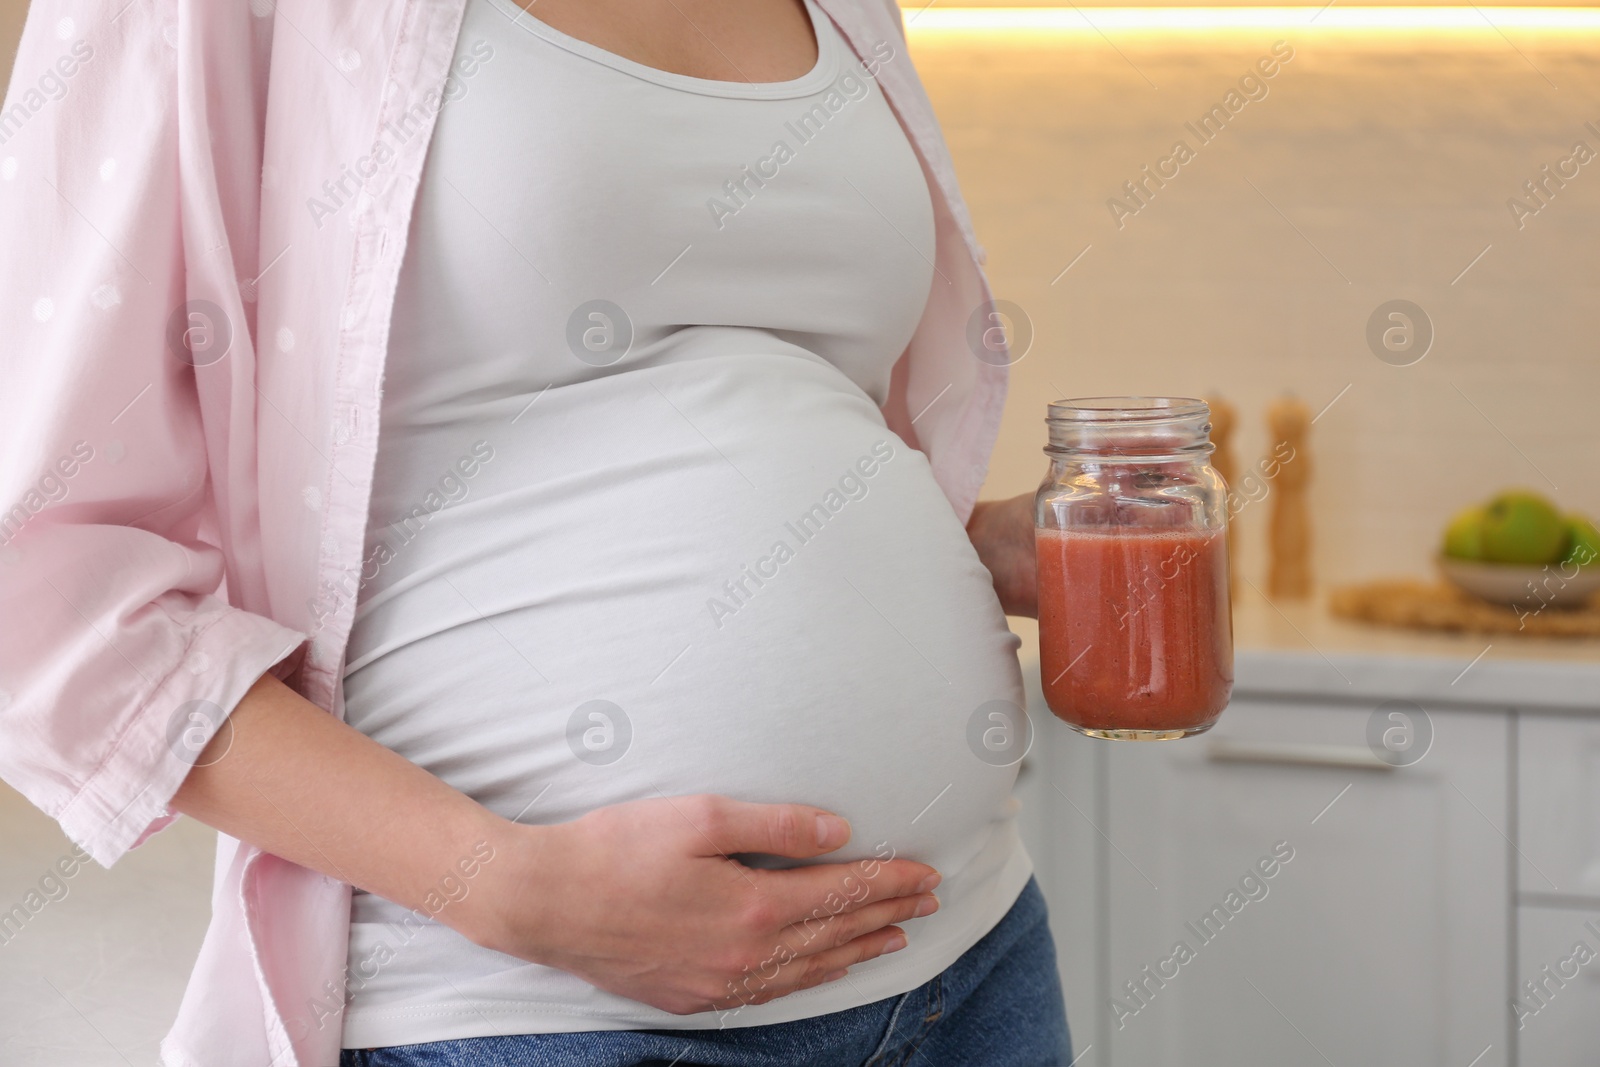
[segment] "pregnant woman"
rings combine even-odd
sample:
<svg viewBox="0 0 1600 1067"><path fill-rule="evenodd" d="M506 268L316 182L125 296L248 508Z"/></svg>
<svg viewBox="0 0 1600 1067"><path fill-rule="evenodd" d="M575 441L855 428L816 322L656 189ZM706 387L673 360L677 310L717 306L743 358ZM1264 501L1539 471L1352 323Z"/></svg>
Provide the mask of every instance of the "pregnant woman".
<svg viewBox="0 0 1600 1067"><path fill-rule="evenodd" d="M1004 353L966 340L986 294L929 157L937 135L909 136L896 106L929 123L900 36L843 0L538 0L445 0L460 20L431 54L450 71L426 138L389 147L416 169L385 316L344 304L345 337L378 323L377 433L335 407L331 430L298 411L285 375L342 373L298 358L293 325L264 330L273 289L260 286L258 416L373 445L370 465L335 462L310 486L293 456L260 446L261 542L232 541L229 587L248 594L250 566L278 567L271 657L230 660L216 689L193 688L228 645L194 638L155 728L185 765L148 771L129 804L149 831L181 811L222 830L217 912L166 1062L333 1067L313 1050L334 1048L343 1067L447 1065L1067 1065L1071 1056L1044 904L1014 824L1013 784L1026 735L1021 678L1005 613L1034 614L1031 496L973 505L948 488L981 478L981 455L952 475L917 426L943 400L991 441ZM323 511L354 479L366 479L358 579L342 585L284 577L294 537L271 538L276 505ZM349 229L358 262L364 213L381 214L384 160L354 165L368 181L273 195L309 113L278 129L268 109L262 215L312 194L291 232ZM80 560L58 547L107 523L133 533L105 483L90 510L32 517L11 540L7 594L21 596L18 560ZM6 776L80 838L106 832L80 814L76 762L43 788L46 741L6 746ZM4 714L38 732L71 736L78 690L43 676ZM191 375L203 409L217 341L198 337L189 300L164 373ZM91 684L100 660L75 659L6 623L16 650L74 665L94 700L157 703ZM212 554L206 526L146 523L189 553ZM929 334L973 363L930 387ZM203 988L230 961L255 990L224 1000ZM189 610L234 612L191 574ZM139 674L157 687L174 665L149 652ZM194 1049L232 1028L238 1043L203 1060ZM133 843L122 834L90 849L104 863ZM274 287L335 285L285 268ZM360 48L323 57L348 74L360 71ZM934 440L956 433L944 411L927 424ZM97 568L134 570L142 548ZM348 627L332 658L317 642Z"/></svg>

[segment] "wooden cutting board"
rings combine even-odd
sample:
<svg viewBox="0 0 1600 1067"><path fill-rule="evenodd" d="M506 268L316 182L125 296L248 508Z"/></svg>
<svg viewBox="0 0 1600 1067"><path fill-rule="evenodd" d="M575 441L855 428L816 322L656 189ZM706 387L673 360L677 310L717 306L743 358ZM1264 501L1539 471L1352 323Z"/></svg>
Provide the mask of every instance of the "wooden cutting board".
<svg viewBox="0 0 1600 1067"><path fill-rule="evenodd" d="M1494 634L1499 633L1519 633L1531 636L1580 637L1600 637L1600 593L1580 607L1515 608L1493 604L1444 583L1407 579L1385 579L1340 587L1331 592L1328 603L1330 612L1338 617L1410 629Z"/></svg>

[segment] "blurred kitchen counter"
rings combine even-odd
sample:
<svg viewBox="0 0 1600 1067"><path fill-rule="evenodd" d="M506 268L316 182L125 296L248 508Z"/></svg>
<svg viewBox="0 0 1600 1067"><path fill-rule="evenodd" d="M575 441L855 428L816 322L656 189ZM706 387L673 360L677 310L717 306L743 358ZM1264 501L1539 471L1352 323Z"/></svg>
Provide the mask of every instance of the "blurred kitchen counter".
<svg viewBox="0 0 1600 1067"><path fill-rule="evenodd" d="M1362 701L1404 699L1433 704L1600 713L1600 640L1426 632L1357 623L1333 617L1326 609L1323 594L1308 602L1271 601L1249 585L1242 586L1234 606L1236 695L1313 697ZM1011 627L1023 641L1019 653L1025 661L1037 657L1037 628L1033 620L1010 618Z"/></svg>

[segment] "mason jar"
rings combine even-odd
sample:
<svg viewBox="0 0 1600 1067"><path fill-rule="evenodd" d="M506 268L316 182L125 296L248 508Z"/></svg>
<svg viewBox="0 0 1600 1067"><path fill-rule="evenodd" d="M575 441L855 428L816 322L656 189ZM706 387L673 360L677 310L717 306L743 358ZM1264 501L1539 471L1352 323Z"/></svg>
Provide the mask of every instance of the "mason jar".
<svg viewBox="0 0 1600 1067"><path fill-rule="evenodd" d="M1228 571L1226 485L1211 465L1210 408L1197 398L1130 397L1075 398L1050 403L1047 415L1049 470L1035 497L1039 636L1043 690L1051 712L1084 735L1116 740L1171 740L1209 730L1229 702L1233 681L1232 626Z"/></svg>

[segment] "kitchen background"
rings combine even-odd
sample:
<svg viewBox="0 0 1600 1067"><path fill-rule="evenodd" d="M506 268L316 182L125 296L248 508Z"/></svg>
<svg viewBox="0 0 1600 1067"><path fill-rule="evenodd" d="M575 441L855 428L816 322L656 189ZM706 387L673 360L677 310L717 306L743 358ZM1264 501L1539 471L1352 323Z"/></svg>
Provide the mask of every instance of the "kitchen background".
<svg viewBox="0 0 1600 1067"><path fill-rule="evenodd" d="M1043 472L1043 408L1051 398L1141 392L1227 396L1240 410L1240 465L1268 455L1264 405L1287 389L1322 413L1311 434L1316 573L1329 582L1411 572L1424 577L1448 515L1506 485L1527 484L1575 510L1600 510L1600 341L1593 287L1600 270L1600 167L1586 166L1520 227L1506 203L1583 141L1599 153L1600 84L1600 34L1498 29L1468 7L1462 30L1348 30L1294 21L1221 31L1089 27L1068 7L1058 30L943 29L936 5L912 23L913 54L949 141L997 297L1017 303L1033 322L1034 346L1013 369L1012 389L987 488L992 496L1033 489ZM1260 99L1250 102L1137 212L1115 221L1106 203L1161 158L1211 109L1280 40L1294 49ZM1377 359L1365 340L1368 316L1393 298L1416 302L1433 322L1432 350L1416 365L1394 366ZM1267 509L1248 507L1240 515L1242 570L1261 585Z"/></svg>
<svg viewBox="0 0 1600 1067"><path fill-rule="evenodd" d="M1452 27L1428 26L1389 8L1233 9L1236 25L1219 28L1217 10L1031 8L981 11L907 7L912 55L944 126L997 296L1024 310L1033 342L1017 365L985 495L1031 491L1043 472L1043 407L1057 397L1128 393L1223 394L1239 408L1238 459L1247 466L1270 451L1262 417L1267 402L1290 390L1320 413L1311 433L1313 562L1319 587L1387 575L1426 576L1447 516L1507 485L1528 485L1568 508L1600 516L1596 278L1600 275L1600 162L1584 164L1541 206L1523 188L1585 143L1600 153L1600 20L1575 29L1584 10L1449 8ZM71 893L0 949L0 1064L152 1064L206 922L212 835L186 820L105 871L91 865L71 881ZM1350 1059L1368 1019L1282 1004L1316 1043L1235 1047L1226 1059L1166 1058L1113 1036L1104 1000L1139 969L1101 939L1127 920L1102 920L1117 876L1104 873L1093 908L1056 924L1062 949L1096 959L1096 970L1068 975L1069 1007L1084 1065L1119 1063L1323 1063L1438 1063L1466 1067L1482 1040L1457 1061L1431 1036ZM1516 731L1475 713L1456 738L1492 723L1481 744L1512 763L1454 786L1485 818L1475 827L1502 867L1473 874L1499 886L1493 954L1451 965L1502 967L1489 1009L1499 1014L1478 1066L1580 1062L1525 1050L1518 1062L1504 1004L1549 952L1518 960L1518 929L1576 929L1582 912L1516 910L1515 807ZM69 845L54 825L0 785L0 906L21 898ZM1148 866L1137 827L1071 787L1077 814L1063 808L1063 856L1041 864L1055 872L1111 842ZM1379 359L1367 342L1368 317L1396 298L1420 305L1434 334L1425 358L1404 367ZM1033 757L1063 761L1032 782L1083 780L1117 800L1104 743L1077 744L1038 706L1035 717L1053 740ZM1189 129L1280 43L1278 72L1203 147ZM1267 506L1249 506L1237 517L1243 575L1263 586ZM1600 658L1592 644L1551 646L1497 637L1484 663L1530 655L1580 661ZM1124 192L1181 139L1197 150L1142 206ZM1412 971L1375 951L1366 959L1373 985L1407 1005ZM1305 632L1278 636L1314 661L1326 646L1315 603L1294 615ZM1454 644L1378 633L1364 643L1456 657ZM1459 1008L1427 997L1414 1001L1434 1032L1450 1031ZM25 5L0 1L1 53L9 59ZM1517 220L1507 202L1515 197L1540 209ZM1195 909L1228 882L1203 880ZM1253 1023L1272 1015L1254 1001L1239 1008ZM1450 943L1454 927L1435 915L1437 938ZM1033 626L1014 619L1029 652ZM1425 835L1411 845L1448 851ZM1452 794L1423 801L1440 811Z"/></svg>

